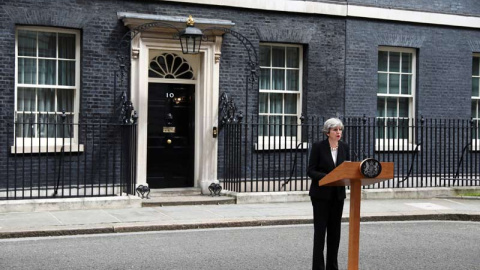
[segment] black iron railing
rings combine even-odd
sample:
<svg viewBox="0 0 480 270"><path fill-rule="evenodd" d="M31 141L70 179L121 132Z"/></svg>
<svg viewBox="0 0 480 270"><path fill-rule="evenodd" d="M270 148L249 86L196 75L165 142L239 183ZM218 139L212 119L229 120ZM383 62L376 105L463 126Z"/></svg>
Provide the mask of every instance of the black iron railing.
<svg viewBox="0 0 480 270"><path fill-rule="evenodd" d="M49 198L78 197L111 196L134 193L136 169L136 124L84 123L71 123L60 121L56 122L40 123L21 118L18 122L7 124L6 135L1 140L11 147L4 147L0 152L1 157L0 162L0 200Z"/></svg>
<svg viewBox="0 0 480 270"><path fill-rule="evenodd" d="M402 188L425 187L480 186L480 131L478 122L470 120L436 119L383 119L362 117L364 118L342 118L345 126L342 139L349 144L351 160L358 161L368 157L395 163L394 179L363 188ZM226 123L223 127L223 150L220 156L220 171L219 175L223 176L222 183L225 189L240 192L307 191L311 181L306 174L310 148L313 142L325 139L322 129L325 118L319 117L302 118L298 124L275 124L263 123L256 117L251 117L245 121L234 121Z"/></svg>

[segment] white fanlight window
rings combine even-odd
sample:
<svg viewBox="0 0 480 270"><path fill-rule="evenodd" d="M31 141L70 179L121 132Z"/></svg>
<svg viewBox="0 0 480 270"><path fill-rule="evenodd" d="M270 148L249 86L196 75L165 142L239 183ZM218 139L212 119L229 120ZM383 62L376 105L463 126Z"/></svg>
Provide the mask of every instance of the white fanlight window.
<svg viewBox="0 0 480 270"><path fill-rule="evenodd" d="M195 80L194 72L187 60L176 54L172 53L163 53L160 55L155 57L150 61L149 66L149 78L175 79L180 79Z"/></svg>

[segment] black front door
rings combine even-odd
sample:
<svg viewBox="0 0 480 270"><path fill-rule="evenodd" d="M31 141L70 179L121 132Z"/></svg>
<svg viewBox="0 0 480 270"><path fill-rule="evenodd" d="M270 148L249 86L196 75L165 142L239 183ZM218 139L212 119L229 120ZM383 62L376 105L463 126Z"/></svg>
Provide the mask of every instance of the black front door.
<svg viewBox="0 0 480 270"><path fill-rule="evenodd" d="M194 94L195 86L188 84L149 83L148 122L147 165L147 182L151 188L193 187L194 169Z"/></svg>

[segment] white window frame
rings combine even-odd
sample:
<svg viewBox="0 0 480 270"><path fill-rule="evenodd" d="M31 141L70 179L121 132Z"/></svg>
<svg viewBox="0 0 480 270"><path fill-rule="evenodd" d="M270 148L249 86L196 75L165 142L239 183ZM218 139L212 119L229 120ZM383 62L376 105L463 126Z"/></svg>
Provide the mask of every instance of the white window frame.
<svg viewBox="0 0 480 270"><path fill-rule="evenodd" d="M476 100L477 101L476 114L471 116L473 121L476 121L479 125L480 123L480 88L479 91L479 96L471 96L472 101ZM472 145L471 149L474 151L480 151L480 138L472 138ZM473 58L479 58L479 63L480 61L480 53L474 53L472 57L472 66L473 64ZM473 68L472 71L472 85L473 83L473 78L480 78L480 75L474 76L473 73ZM477 137L479 137L480 136L478 133L478 127L474 127L477 128Z"/></svg>
<svg viewBox="0 0 480 270"><path fill-rule="evenodd" d="M285 98L282 99L282 113L270 113L269 108L269 103L267 106L267 112L258 114L260 122L260 117L265 116L268 118L271 116L279 116L283 117L288 116L292 117L295 116L298 124L301 123L299 119L302 111L303 85L303 46L299 44L268 43L261 43L260 46L265 46L291 48L299 48L299 68L294 68L286 67L287 56L285 56L285 67L274 67L270 63L270 66L260 66L260 68L266 68L270 69L270 88L273 84L273 70L276 69L287 71L288 70L299 70L299 80L298 91L280 90L262 89L259 79L259 99L260 97L260 93L273 94L277 93L280 94L297 94L297 114L285 114ZM296 136L285 136L285 130L282 130L282 136L264 136L258 135L257 142L255 145L255 150L263 150L294 149L307 149L307 143L303 143L299 145L301 138L301 126L299 125L296 131ZM285 83L284 81L285 89L287 86L287 77L285 74ZM272 64L273 59L272 55L270 58ZM273 53L271 49L269 53ZM270 98L267 102L270 103ZM283 126L286 123L282 122Z"/></svg>
<svg viewBox="0 0 480 270"><path fill-rule="evenodd" d="M378 79L378 74L412 74L411 83L411 94L401 94L401 78L399 81L399 94L379 93L378 90L378 82L377 85L377 93L376 98L378 103L378 97L389 98L387 97L400 98L409 98L408 111L408 117L409 121L408 126L413 126L412 120L415 119L415 107L416 85L416 76L417 72L416 68L417 58L417 53L416 49L412 48L397 47L379 46L377 54L382 51L387 52L412 53L411 65L412 65L411 73L402 72L402 64L400 60L400 67L398 72L390 72L388 66L387 71L380 71L377 65L377 81ZM383 139L375 138L375 151L413 151L418 150L415 141L415 135L409 127L408 134L408 138L404 139ZM385 120L394 119L406 119L402 117L386 117L380 117ZM387 87L389 87L389 76L387 76ZM397 115L399 115L398 110L399 107L397 103ZM387 127L385 127L384 134L388 134L386 132ZM388 60L388 65L390 65L390 60ZM381 118L377 116L376 119ZM385 107L387 104L385 101ZM385 108L385 114L387 111Z"/></svg>
<svg viewBox="0 0 480 270"><path fill-rule="evenodd" d="M80 76L81 72L80 67L81 58L80 57L81 47L79 30L49 27L31 26L17 26L15 32L15 76L14 119L15 122L17 115L17 96L19 87L41 88L64 89L74 89L73 134L73 138L58 138L20 137L16 138L16 132L15 127L13 132L14 144L11 148L11 153L19 154L26 153L60 152L63 145L65 145L63 151L68 152L84 152L84 146L78 143L78 122L80 99ZM18 84L18 61L19 57L18 52L18 30L73 34L75 35L75 86L64 86L58 85L58 63L56 66L56 85L51 85L39 84L38 77L39 71L37 67L37 79L35 84ZM36 57L31 57L39 60L38 52ZM36 110L33 114L39 114ZM58 55L56 58L51 58L58 60ZM66 113L66 115L71 115L71 113ZM58 46L57 51L58 54Z"/></svg>

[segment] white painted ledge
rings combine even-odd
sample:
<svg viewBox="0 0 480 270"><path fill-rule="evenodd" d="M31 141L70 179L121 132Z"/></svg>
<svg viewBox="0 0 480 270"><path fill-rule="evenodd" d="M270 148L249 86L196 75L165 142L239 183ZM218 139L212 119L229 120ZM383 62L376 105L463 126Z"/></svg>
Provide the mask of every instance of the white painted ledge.
<svg viewBox="0 0 480 270"><path fill-rule="evenodd" d="M165 2L173 2L193 4L197 4L232 7L239 8L261 10L296 13L313 14L358 18L365 18L390 21L396 21L438 25L472 28L480 29L480 16L473 16L459 15L431 12L376 7L356 5L341 3L316 2L304 1L281 0L269 1L246 0L161 0Z"/></svg>
<svg viewBox="0 0 480 270"><path fill-rule="evenodd" d="M249 9L264 10L288 12L331 15L336 16L347 16L347 5L339 3L312 2L308 1L298 1L280 0L270 1L248 0L173 0L162 0L168 2L174 2L209 5L235 7Z"/></svg>
<svg viewBox="0 0 480 270"><path fill-rule="evenodd" d="M63 152L66 153L73 153L84 152L84 145L82 144L72 144L70 145L48 145L48 147L45 145L40 146L36 145L24 145L26 146L19 145L15 146L11 146L11 150L10 148L12 154L18 154L41 153L62 153L62 146L63 148Z"/></svg>
<svg viewBox="0 0 480 270"><path fill-rule="evenodd" d="M362 189L361 194L362 200L391 199L428 199L445 196L457 196L467 192L478 192L480 189L479 187L432 187L428 188L401 188L369 189ZM266 192L235 192L224 190L222 194L236 198L237 204L249 204L272 203L309 202L310 198L307 191ZM346 199L350 200L350 190L346 190Z"/></svg>
<svg viewBox="0 0 480 270"><path fill-rule="evenodd" d="M36 199L16 200L12 200L0 201L0 213L23 212L41 212L52 211L75 210L100 209L136 208L141 208L141 200L139 197L132 195L123 195L125 196L105 197L91 197L69 198Z"/></svg>
<svg viewBox="0 0 480 270"><path fill-rule="evenodd" d="M443 25L474 28L480 28L480 17L469 16L438 13L406 10L371 7L351 5L349 5L347 17L354 17L367 18L381 20L394 21L409 22L425 24Z"/></svg>

